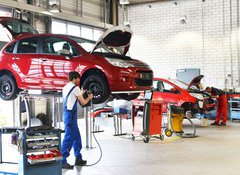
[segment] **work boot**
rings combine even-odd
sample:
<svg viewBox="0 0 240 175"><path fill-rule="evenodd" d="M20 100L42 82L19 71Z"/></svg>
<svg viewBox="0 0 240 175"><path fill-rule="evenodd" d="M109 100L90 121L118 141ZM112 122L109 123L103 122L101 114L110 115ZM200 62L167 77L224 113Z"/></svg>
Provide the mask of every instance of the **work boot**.
<svg viewBox="0 0 240 175"><path fill-rule="evenodd" d="M63 163L65 164L62 164L62 169L73 169L74 166L67 163Z"/></svg>
<svg viewBox="0 0 240 175"><path fill-rule="evenodd" d="M83 166L87 164L87 161L85 160L80 159L76 158L75 162L75 166Z"/></svg>
<svg viewBox="0 0 240 175"><path fill-rule="evenodd" d="M218 125L221 126L226 126L226 123L222 122Z"/></svg>
<svg viewBox="0 0 240 175"><path fill-rule="evenodd" d="M210 124L212 125L219 125L216 121L212 123Z"/></svg>

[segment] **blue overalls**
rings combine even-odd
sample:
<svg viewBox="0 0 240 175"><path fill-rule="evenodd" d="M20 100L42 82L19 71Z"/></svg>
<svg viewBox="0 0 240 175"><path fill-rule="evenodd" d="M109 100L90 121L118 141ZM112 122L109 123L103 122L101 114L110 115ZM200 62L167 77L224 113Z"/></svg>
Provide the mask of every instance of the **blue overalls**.
<svg viewBox="0 0 240 175"><path fill-rule="evenodd" d="M69 96L73 90L76 86L74 86L69 92L65 99L63 101L63 117L65 128L65 133L64 138L62 144L62 154L63 158L62 162L63 164L67 163L67 158L70 154L70 151L73 146L75 157L81 160L82 158L82 156L80 152L82 148L82 145L81 138L77 122L77 98L75 102L72 110L68 110L67 107L67 101Z"/></svg>

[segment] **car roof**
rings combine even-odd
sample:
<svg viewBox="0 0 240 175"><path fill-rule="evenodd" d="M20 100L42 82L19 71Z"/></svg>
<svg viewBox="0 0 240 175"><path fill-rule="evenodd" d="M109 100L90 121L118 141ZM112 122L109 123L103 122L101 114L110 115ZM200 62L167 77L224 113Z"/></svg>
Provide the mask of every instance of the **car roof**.
<svg viewBox="0 0 240 175"><path fill-rule="evenodd" d="M96 42L94 41L78 37L68 35L60 34L31 34L27 33L25 34L26 33L22 34L17 37L12 41L10 42L6 45L5 46L2 50L6 50L4 49L13 43L23 39L25 39L37 37L59 37L63 39L72 42L70 41L74 42L77 46L78 44L76 43L77 42L72 39L75 38L79 38L83 40L91 42ZM88 51L84 50L81 46L80 48L83 52L82 53L86 52Z"/></svg>
<svg viewBox="0 0 240 175"><path fill-rule="evenodd" d="M15 39L18 40L26 38L37 37L52 37L56 36L54 37L59 37L67 39L78 38L89 41L94 43L96 41L94 41L87 39L79 37L69 35L61 34L22 34L24 35L20 35Z"/></svg>

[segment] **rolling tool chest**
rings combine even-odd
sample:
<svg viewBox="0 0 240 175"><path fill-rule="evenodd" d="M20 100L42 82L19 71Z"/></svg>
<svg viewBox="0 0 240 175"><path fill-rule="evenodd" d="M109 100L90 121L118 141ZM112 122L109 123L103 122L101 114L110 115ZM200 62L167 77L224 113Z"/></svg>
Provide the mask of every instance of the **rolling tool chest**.
<svg viewBox="0 0 240 175"><path fill-rule="evenodd" d="M236 120L240 120L240 98L238 97L234 98L230 98L228 102L229 102L229 109L230 113L231 121Z"/></svg>
<svg viewBox="0 0 240 175"><path fill-rule="evenodd" d="M61 130L57 129L38 129L35 127L31 128L27 128L26 130L22 130L18 131L19 136L17 141L19 154L18 171L18 175L45 175L49 174L54 175L62 175L62 166L61 159L62 161L61 150Z"/></svg>

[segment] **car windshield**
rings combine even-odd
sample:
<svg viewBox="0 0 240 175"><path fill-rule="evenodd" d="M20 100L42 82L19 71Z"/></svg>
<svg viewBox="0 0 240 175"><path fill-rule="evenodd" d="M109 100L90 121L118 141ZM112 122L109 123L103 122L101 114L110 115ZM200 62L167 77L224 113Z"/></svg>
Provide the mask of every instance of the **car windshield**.
<svg viewBox="0 0 240 175"><path fill-rule="evenodd" d="M69 36L70 38L76 42L83 48L88 52L91 52L93 49L96 43L95 41L90 40L82 38L71 36ZM101 46L103 47L98 47L98 48L94 50L94 52L109 53L114 53L114 52L106 47L105 47Z"/></svg>
<svg viewBox="0 0 240 175"><path fill-rule="evenodd" d="M188 84L185 83L176 79L169 79L169 81L183 89L186 90L188 89Z"/></svg>
<svg viewBox="0 0 240 175"><path fill-rule="evenodd" d="M30 25L24 22L23 22L16 20L7 20L4 24L5 27L9 29L16 34L25 33L37 34L38 32Z"/></svg>

